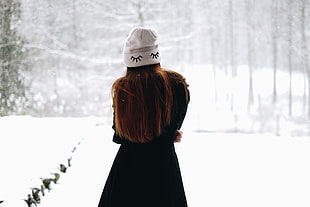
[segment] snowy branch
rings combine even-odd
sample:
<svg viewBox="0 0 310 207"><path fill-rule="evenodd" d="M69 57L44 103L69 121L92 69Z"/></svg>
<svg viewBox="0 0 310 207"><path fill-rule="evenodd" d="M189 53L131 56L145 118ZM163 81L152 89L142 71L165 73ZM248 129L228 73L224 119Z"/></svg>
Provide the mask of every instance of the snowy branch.
<svg viewBox="0 0 310 207"><path fill-rule="evenodd" d="M64 58L76 59L74 60L76 60L89 62L95 64L117 64L122 62L122 60L120 59L112 59L114 60L107 58L91 58L86 56L82 56L77 54L75 54L69 51L65 51L54 49L48 47L43 45L33 44L25 44L24 46L25 48L42 50L50 54L52 54L60 56Z"/></svg>

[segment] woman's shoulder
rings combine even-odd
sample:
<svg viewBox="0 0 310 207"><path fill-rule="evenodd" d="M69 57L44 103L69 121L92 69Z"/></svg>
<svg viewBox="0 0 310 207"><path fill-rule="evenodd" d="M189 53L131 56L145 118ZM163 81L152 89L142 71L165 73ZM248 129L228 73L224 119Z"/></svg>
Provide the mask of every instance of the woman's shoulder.
<svg viewBox="0 0 310 207"><path fill-rule="evenodd" d="M187 102L188 102L190 98L189 97L189 92L188 88L189 86L187 82L186 81L185 77L179 73L171 70L166 70L168 76L172 84L172 87L175 92L181 97L182 95L179 94L184 94L186 98Z"/></svg>
<svg viewBox="0 0 310 207"><path fill-rule="evenodd" d="M186 81L184 76L177 72L172 70L165 70L167 69L163 70L167 73L168 77L172 82L173 83L177 83L175 84L181 83L186 84Z"/></svg>

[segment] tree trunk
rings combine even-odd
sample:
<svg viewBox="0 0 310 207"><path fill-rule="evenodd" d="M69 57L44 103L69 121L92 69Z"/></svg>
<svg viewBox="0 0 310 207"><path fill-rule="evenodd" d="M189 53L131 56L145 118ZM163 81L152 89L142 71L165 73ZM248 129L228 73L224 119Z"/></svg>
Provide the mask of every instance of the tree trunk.
<svg viewBox="0 0 310 207"><path fill-rule="evenodd" d="M292 50L293 52L292 43L292 10L291 8L292 4L290 0L289 0L287 5L289 10L288 19L289 28L288 39L289 46L288 57L289 77L289 116L292 117Z"/></svg>
<svg viewBox="0 0 310 207"><path fill-rule="evenodd" d="M71 48L70 47L71 51L73 48L75 51L78 47L78 42L77 21L77 9L76 4L77 4L75 0L72 0L71 5L72 3L72 37L71 46L70 44Z"/></svg>
<svg viewBox="0 0 310 207"><path fill-rule="evenodd" d="M224 46L225 44L224 48L225 46L224 51L224 59L221 61L223 61L225 65L224 64L225 69L224 67L225 75L228 76L229 74L228 70L229 62L229 33L228 26L225 26L225 30L224 41L225 42Z"/></svg>
<svg viewBox="0 0 310 207"><path fill-rule="evenodd" d="M50 98L50 105L48 106L48 110L53 113L55 111L57 112L56 113L60 114L58 109L60 108L60 97L59 92L61 89L58 84L59 80L58 80L61 75L62 71L61 70L60 71L58 66L59 62L56 60L57 56L51 55L47 60L45 64L47 69L52 71L52 78L51 76L53 87L53 94ZM48 24L46 25L46 29L49 35L51 35L53 38L58 39L58 37L55 31L56 27L56 23L55 14L54 15L53 10L55 7L55 3L52 1L46 1L46 16ZM52 47L57 47L54 40L51 44Z"/></svg>
<svg viewBox="0 0 310 207"><path fill-rule="evenodd" d="M235 65L234 54L234 25L233 20L234 22L233 11L233 0L230 0L229 3L228 15L229 17L229 29L230 51L229 49L230 55L230 63L231 73L232 83L230 100L230 109L233 113L235 109L235 103L234 98L235 92L234 87L235 89L235 78L237 74Z"/></svg>
<svg viewBox="0 0 310 207"><path fill-rule="evenodd" d="M233 7L233 0L230 0L229 3L229 25L230 43L230 64L232 73L232 77L235 77L237 74L236 67L235 67L234 50L234 24Z"/></svg>
<svg viewBox="0 0 310 207"><path fill-rule="evenodd" d="M217 82L216 71L215 54L215 50L216 52L214 42L215 42L214 39L215 37L213 28L211 28L209 29L210 41L210 57L212 65L213 70L214 84L214 99L216 106L217 104L218 95L217 92Z"/></svg>
<svg viewBox="0 0 310 207"><path fill-rule="evenodd" d="M133 3L136 8L137 15L139 24L139 26L144 26L144 3L146 3L141 1L141 0L136 1L138 2L133 2Z"/></svg>
<svg viewBox="0 0 310 207"><path fill-rule="evenodd" d="M278 0L274 0L273 12L272 23L272 41L273 59L273 96L272 100L273 104L275 104L277 100L277 67L278 45L278 5Z"/></svg>
<svg viewBox="0 0 310 207"><path fill-rule="evenodd" d="M253 49L253 45L252 40L253 40L252 36L253 24L251 19L251 15L252 1L250 0L246 0L246 10L247 26L247 30L248 48L248 58L249 76L249 81L248 100L248 111L253 102L254 102L253 91L253 53L252 55Z"/></svg>
<svg viewBox="0 0 310 207"><path fill-rule="evenodd" d="M301 6L301 23L302 49L302 60L305 73L305 76L307 73L308 81L308 116L310 119L310 75L309 60L309 56L308 52L306 35L305 22L305 14L306 2L305 0L301 0L302 5Z"/></svg>
<svg viewBox="0 0 310 207"><path fill-rule="evenodd" d="M11 41L10 38L12 37L11 24L11 19L13 11L12 12L13 4L12 0L2 0L0 3L0 7L1 9L0 14L2 18L2 21L0 21L0 34L1 38L0 41L0 45L7 45L0 47L0 116L4 116L9 114L10 108L10 95L13 89L9 86L15 83L10 83L12 77L11 76L12 71L11 68L11 62L13 54L12 53L12 46L8 45Z"/></svg>

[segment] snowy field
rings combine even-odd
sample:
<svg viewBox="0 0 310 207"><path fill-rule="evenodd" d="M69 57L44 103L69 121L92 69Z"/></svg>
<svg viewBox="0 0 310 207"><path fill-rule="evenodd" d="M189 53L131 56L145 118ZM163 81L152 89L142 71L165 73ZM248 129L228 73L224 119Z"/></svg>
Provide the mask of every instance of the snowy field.
<svg viewBox="0 0 310 207"><path fill-rule="evenodd" d="M300 137L276 136L270 134L243 134L199 133L187 128L185 123L182 142L176 145L188 201L190 207L225 207L229 206L248 207L281 207L285 206L296 207L310 207L310 137ZM101 124L102 119L98 118L34 118L26 116L0 118L0 129L1 133L0 148L1 175L0 180L0 200L4 200L0 207L18 207L27 206L24 200L31 191L31 187L39 187L42 182L40 178L54 177L51 173L59 172L59 164L66 164L68 158L72 157L72 166L68 168L67 173L61 173L58 184L53 184L51 189L42 199L38 206L47 207L63 206L88 207L96 207L107 176L119 145L112 143L112 131L110 127ZM76 150L72 152L75 146Z"/></svg>

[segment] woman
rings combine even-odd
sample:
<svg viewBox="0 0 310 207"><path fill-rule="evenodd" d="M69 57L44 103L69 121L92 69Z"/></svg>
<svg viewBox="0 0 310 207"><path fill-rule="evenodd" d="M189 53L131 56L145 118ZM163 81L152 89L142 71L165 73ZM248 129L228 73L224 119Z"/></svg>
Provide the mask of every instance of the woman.
<svg viewBox="0 0 310 207"><path fill-rule="evenodd" d="M116 143L121 144L108 177L98 207L186 207L187 203L185 195L178 161L174 146L174 142L179 142L183 133L179 131L186 113L189 100L189 94L185 80L181 75L175 72L162 69L160 65L160 54L158 49L157 34L154 30L143 28L134 28L127 39L124 49L124 61L127 66L127 72L125 76L116 80L112 87L113 93L114 123L112 128L116 131L112 140Z"/></svg>

